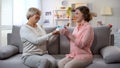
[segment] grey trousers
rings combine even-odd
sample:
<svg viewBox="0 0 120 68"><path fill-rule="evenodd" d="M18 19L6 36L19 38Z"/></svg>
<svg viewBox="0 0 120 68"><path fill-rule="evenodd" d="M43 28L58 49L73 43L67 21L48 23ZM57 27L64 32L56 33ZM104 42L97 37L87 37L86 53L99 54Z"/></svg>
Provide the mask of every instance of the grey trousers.
<svg viewBox="0 0 120 68"><path fill-rule="evenodd" d="M39 55L36 55L26 56L22 58L24 64L30 67L35 68L55 68L57 64L56 65L56 61L55 58L50 55L46 54L42 55L43 56Z"/></svg>
<svg viewBox="0 0 120 68"><path fill-rule="evenodd" d="M82 60L77 60L70 58L64 57L66 58L64 58L58 62L58 67L61 68L87 68L85 67L92 63L92 59Z"/></svg>

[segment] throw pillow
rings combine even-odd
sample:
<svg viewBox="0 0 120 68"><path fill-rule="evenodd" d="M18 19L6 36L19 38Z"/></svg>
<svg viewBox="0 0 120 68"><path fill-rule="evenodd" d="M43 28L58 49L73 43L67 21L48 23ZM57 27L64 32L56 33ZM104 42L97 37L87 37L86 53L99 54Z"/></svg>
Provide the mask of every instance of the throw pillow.
<svg viewBox="0 0 120 68"><path fill-rule="evenodd" d="M103 55L103 59L104 59L106 63L115 63L120 62L120 48L119 48L115 46L108 46L106 47L101 49L101 52L100 50L102 57Z"/></svg>
<svg viewBox="0 0 120 68"><path fill-rule="evenodd" d="M18 53L18 48L16 46L8 45L6 46L0 46L0 59L5 59L10 57Z"/></svg>

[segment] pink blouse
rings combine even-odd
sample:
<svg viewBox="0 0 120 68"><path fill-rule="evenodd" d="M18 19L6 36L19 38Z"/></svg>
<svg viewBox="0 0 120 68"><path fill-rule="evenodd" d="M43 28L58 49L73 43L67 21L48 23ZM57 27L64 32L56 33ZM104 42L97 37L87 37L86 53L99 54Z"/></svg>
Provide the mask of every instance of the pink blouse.
<svg viewBox="0 0 120 68"><path fill-rule="evenodd" d="M73 41L70 41L70 54L67 54L66 57L74 58L75 59L79 60L80 59L81 60L92 59L93 56L92 55L90 48L92 44L94 37L94 33L93 29L89 23L87 22L80 25L81 26L76 26L72 34L75 38L75 39L74 43Z"/></svg>

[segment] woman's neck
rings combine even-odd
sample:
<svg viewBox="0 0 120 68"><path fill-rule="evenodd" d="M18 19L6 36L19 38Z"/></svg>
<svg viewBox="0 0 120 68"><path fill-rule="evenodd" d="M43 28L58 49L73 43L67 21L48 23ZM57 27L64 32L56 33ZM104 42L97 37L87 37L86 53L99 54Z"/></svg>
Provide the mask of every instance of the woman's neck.
<svg viewBox="0 0 120 68"><path fill-rule="evenodd" d="M78 27L79 26L85 23L85 21L83 20L79 21L77 23Z"/></svg>
<svg viewBox="0 0 120 68"><path fill-rule="evenodd" d="M36 26L37 28L37 24L29 21L28 20L27 25L28 25L35 28Z"/></svg>

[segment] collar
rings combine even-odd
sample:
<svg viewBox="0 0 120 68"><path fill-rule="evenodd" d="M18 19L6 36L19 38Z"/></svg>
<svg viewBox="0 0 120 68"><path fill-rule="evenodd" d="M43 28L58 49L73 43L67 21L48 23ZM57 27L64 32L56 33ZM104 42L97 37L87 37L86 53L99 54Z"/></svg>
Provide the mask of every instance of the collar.
<svg viewBox="0 0 120 68"><path fill-rule="evenodd" d="M82 22L77 24L77 27L83 26L85 24L89 22L83 21Z"/></svg>

